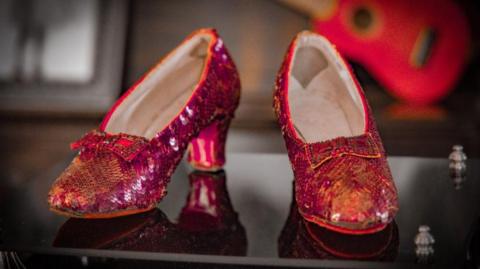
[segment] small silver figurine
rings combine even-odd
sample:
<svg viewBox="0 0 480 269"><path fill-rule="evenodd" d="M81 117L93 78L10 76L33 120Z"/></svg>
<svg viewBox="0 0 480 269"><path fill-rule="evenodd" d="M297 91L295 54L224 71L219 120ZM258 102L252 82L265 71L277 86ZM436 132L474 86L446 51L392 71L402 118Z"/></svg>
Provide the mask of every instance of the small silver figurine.
<svg viewBox="0 0 480 269"><path fill-rule="evenodd" d="M459 145L454 145L452 149L453 149L449 156L449 168L450 176L453 182L456 189L460 189L463 183L466 179L466 172L467 166L466 162L467 158L466 154L463 151L463 146Z"/></svg>
<svg viewBox="0 0 480 269"><path fill-rule="evenodd" d="M430 232L430 227L426 225L421 225L418 230L418 234L415 236L414 241L416 247L415 251L418 263L424 263L422 264L430 263L432 260L434 252L433 246L435 242L434 238Z"/></svg>

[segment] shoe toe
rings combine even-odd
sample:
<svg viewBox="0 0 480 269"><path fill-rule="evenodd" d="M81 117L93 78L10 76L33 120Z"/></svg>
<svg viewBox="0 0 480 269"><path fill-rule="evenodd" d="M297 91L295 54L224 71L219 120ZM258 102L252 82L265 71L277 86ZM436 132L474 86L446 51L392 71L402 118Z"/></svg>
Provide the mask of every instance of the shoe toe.
<svg viewBox="0 0 480 269"><path fill-rule="evenodd" d="M126 194L122 191L122 186L125 186L135 178L136 174L133 168L123 165L119 159L114 156L106 155L88 159L77 156L53 184L48 196L48 201L52 210L69 215L80 217L86 214L96 214L109 212L128 207L131 200L132 195Z"/></svg>
<svg viewBox="0 0 480 269"><path fill-rule="evenodd" d="M331 206L328 216L331 223L345 228L360 229L367 229L387 224L391 219L389 203L385 196L379 195L382 187L378 185L348 184L338 184L343 186L343 188L339 188L339 192L332 193L332 198L329 202Z"/></svg>
<svg viewBox="0 0 480 269"><path fill-rule="evenodd" d="M347 166L340 163L332 165L332 169L317 175L313 184L307 184L306 192L313 193L311 197L312 201L310 208L306 210L307 214L306 218L321 225L324 224L338 227L341 229L352 230L371 230L380 229L391 221L397 210L397 197L395 188L390 177L390 173L385 171L383 166L376 162L363 161L359 162L352 158L352 162Z"/></svg>

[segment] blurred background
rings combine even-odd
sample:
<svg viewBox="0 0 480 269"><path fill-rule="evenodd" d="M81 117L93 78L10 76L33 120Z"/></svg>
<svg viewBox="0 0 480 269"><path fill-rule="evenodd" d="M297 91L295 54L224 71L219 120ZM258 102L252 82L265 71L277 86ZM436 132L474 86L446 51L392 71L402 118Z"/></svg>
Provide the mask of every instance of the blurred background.
<svg viewBox="0 0 480 269"><path fill-rule="evenodd" d="M229 135L228 148L231 152L285 153L282 137L271 109L274 80L288 45L297 32L306 29L319 32L331 39L351 63L365 90L389 155L433 157L447 158L454 144L462 144L468 157L478 157L480 153L480 124L479 5L478 1L418 0L414 1L348 0L319 0L315 1L291 0L180 0L173 1L136 0L0 0L0 144L2 173L12 179L28 178L73 156L68 144L96 127L111 104L146 71L194 30L203 27L217 28L239 69L243 89L241 103Z"/></svg>

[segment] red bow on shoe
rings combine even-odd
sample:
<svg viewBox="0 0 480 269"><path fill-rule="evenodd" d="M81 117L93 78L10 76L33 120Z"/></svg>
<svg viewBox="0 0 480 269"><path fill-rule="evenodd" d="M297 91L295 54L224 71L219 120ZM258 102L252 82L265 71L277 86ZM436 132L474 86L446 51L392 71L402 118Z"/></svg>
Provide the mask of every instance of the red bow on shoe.
<svg viewBox="0 0 480 269"><path fill-rule="evenodd" d="M381 153L373 138L370 133L365 133L365 134L353 137L340 137L327 141L309 144L306 143L305 150L312 168L317 168L330 159L347 155L356 156L364 158L381 158Z"/></svg>
<svg viewBox="0 0 480 269"><path fill-rule="evenodd" d="M118 134L110 134L96 130L93 130L86 134L80 139L74 142L70 146L72 150L75 150L85 148L97 150L106 150L110 151L114 153L126 161L130 161L134 159L138 154L146 148L149 144L148 140L142 137L138 136L130 135L122 133Z"/></svg>

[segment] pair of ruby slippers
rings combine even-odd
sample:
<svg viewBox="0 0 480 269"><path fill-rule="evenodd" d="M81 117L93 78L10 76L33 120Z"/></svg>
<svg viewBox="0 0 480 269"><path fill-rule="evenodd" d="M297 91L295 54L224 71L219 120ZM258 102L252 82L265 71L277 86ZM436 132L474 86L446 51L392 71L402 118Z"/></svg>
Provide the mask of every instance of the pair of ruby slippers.
<svg viewBox="0 0 480 269"><path fill-rule="evenodd" d="M240 82L236 68L222 40L213 29L202 29L193 33L123 95L108 112L98 130L93 130L70 146L80 152L54 183L49 193L50 208L57 213L79 218L107 218L132 214L151 210L165 196L167 183L187 150L189 164L199 170L216 171L226 163L224 151L227 132L240 98ZM393 218L397 210L397 194L386 159L385 153L364 94L348 66L329 41L320 35L302 31L291 43L278 76L274 97L274 107L280 124L295 177L295 195L300 213L307 220L336 231L348 233L372 233L383 229Z"/></svg>

